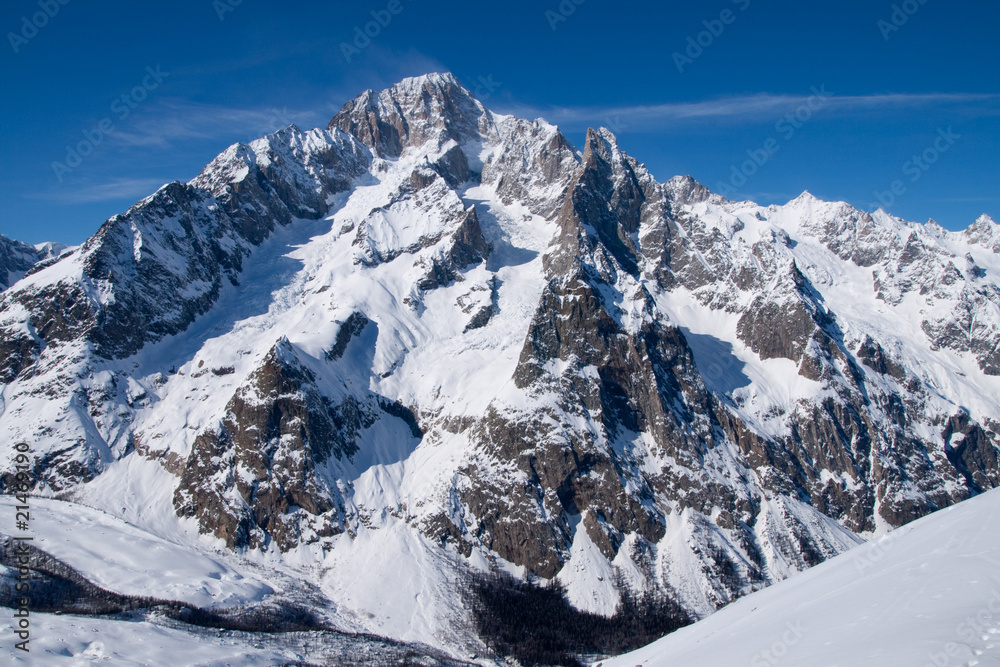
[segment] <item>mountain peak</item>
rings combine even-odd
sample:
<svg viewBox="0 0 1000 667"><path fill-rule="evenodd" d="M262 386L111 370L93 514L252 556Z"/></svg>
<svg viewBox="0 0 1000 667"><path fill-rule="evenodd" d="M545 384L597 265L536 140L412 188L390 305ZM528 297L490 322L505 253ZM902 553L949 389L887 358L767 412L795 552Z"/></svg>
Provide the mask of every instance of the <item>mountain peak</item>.
<svg viewBox="0 0 1000 667"><path fill-rule="evenodd" d="M789 204L796 203L813 203L822 201L807 190L804 190L799 196L789 202Z"/></svg>
<svg viewBox="0 0 1000 667"><path fill-rule="evenodd" d="M608 129L602 127L597 129L589 128L586 134L583 159L585 163L590 162L595 154L599 156L606 161L617 159L621 159L621 151L618 145L616 136Z"/></svg>
<svg viewBox="0 0 1000 667"><path fill-rule="evenodd" d="M4 290L19 279L30 269L39 262L50 257L50 253L44 250L42 246L37 247L14 240L0 234L0 291ZM66 246L59 246L60 250Z"/></svg>
<svg viewBox="0 0 1000 667"><path fill-rule="evenodd" d="M933 236L938 237L944 236L947 232L934 218L928 218L927 222L924 225L924 230Z"/></svg>
<svg viewBox="0 0 1000 667"><path fill-rule="evenodd" d="M974 224L978 226L995 227L999 226L989 215L984 213L978 218Z"/></svg>
<svg viewBox="0 0 1000 667"><path fill-rule="evenodd" d="M423 76L408 78L380 92L369 90L347 103L329 123L328 129L338 128L358 138L378 155L389 158L399 157L406 148L420 146L429 141L437 141L441 147L450 140L463 143L474 138L491 124L488 113L481 103L450 73L430 73Z"/></svg>
<svg viewBox="0 0 1000 667"><path fill-rule="evenodd" d="M451 86L459 88L468 92L451 72L433 72L418 76L405 78L391 87L401 89L414 88L419 89L428 86L446 87Z"/></svg>
<svg viewBox="0 0 1000 667"><path fill-rule="evenodd" d="M988 214L983 214L971 225L966 229L963 233L971 242L980 245L991 248L1000 255L1000 226Z"/></svg>
<svg viewBox="0 0 1000 667"><path fill-rule="evenodd" d="M665 187L674 200L684 205L689 205L709 200L714 197L719 201L724 201L724 198L720 195L713 194L708 188L689 175L678 176L673 177L665 183Z"/></svg>

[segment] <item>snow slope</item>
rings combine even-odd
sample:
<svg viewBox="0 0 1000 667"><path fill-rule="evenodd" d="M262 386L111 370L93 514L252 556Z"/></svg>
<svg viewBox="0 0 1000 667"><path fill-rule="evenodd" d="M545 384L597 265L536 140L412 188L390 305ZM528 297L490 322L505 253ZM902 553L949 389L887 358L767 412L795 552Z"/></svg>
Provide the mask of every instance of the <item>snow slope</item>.
<svg viewBox="0 0 1000 667"><path fill-rule="evenodd" d="M203 607L223 607L258 601L274 591L272 587L253 576L236 570L230 562L236 560L232 554L209 555L155 536L103 512L73 503L38 498L31 500L33 544L59 559L99 586L122 594L141 595L186 602ZM14 536L15 497L0 496L0 533Z"/></svg>
<svg viewBox="0 0 1000 667"><path fill-rule="evenodd" d="M428 647L395 643L372 638L330 633L300 632L280 634L248 633L191 627L157 618L150 620L112 620L107 618L33 613L29 653L10 648L10 664L34 667L77 667L88 664L109 665L115 667L241 667L330 664L354 666L411 664L447 667L476 664L450 659Z"/></svg>
<svg viewBox="0 0 1000 667"><path fill-rule="evenodd" d="M655 666L659 665L709 667L796 665L815 667L851 667L862 665L901 667L960 665L986 667L1000 665L1000 491L994 490L919 520L759 592L740 599L711 616L635 652L602 662L604 667Z"/></svg>
<svg viewBox="0 0 1000 667"><path fill-rule="evenodd" d="M11 650L11 664L53 667L69 667L94 663L124 667L183 666L190 667L242 667L272 665L291 662L302 657L299 653L274 647L258 648L244 638L229 638L206 632L196 638L181 629L163 627L149 622L120 622L104 619L46 614L36 614L33 618L32 638L29 653Z"/></svg>

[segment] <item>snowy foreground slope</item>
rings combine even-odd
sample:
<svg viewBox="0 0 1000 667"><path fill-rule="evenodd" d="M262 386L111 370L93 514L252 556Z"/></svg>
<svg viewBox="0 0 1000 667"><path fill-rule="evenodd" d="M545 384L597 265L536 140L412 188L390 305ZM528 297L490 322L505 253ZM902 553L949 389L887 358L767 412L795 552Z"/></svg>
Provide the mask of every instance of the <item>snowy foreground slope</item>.
<svg viewBox="0 0 1000 667"><path fill-rule="evenodd" d="M919 520L766 589L743 598L706 619L632 653L601 662L606 667L706 667L763 666L853 667L863 665L893 667L1000 666L1000 491L995 490Z"/></svg>
<svg viewBox="0 0 1000 667"><path fill-rule="evenodd" d="M1000 485L1000 225L984 215L959 233L804 195L778 207L727 201L686 176L659 182L604 129L590 131L577 149L551 124L492 113L449 74L430 74L351 99L324 129L289 128L224 151L189 183L172 182L106 223L80 247L32 253L15 243L0 304L0 493L12 493L17 449L30 451L29 487L54 517L40 535L85 521L161 550L193 554L189 570L167 572L152 590L207 608L291 596L337 628L439 647L460 658L487 653L466 594L472 574L500 571L530 581L558 581L575 608L611 617L626 592L667 595L695 619L901 525ZM114 592L127 593L156 572L101 570L94 544L66 535L52 553Z"/></svg>
<svg viewBox="0 0 1000 667"><path fill-rule="evenodd" d="M604 667L665 666L714 667L792 665L831 667L876 664L891 667L962 665L1000 666L1000 491L995 490L919 520L726 607L710 617L635 652L600 662ZM122 590L141 594L159 572L161 581L176 578L178 586L152 590L192 602L254 600L275 591L254 578L269 575L220 552L212 558L152 538L109 516L56 501L39 502L42 547L55 554L71 539L77 548L63 548L70 564L96 581L116 580ZM115 665L270 665L313 658L319 641L294 636L286 638L186 629L168 624L40 614L35 616L31 657L13 651L14 664L76 665L82 660L108 660ZM75 516L81 523L75 530L66 522ZM2 533L11 531L5 510Z"/></svg>
<svg viewBox="0 0 1000 667"><path fill-rule="evenodd" d="M180 602L207 610L293 603L318 609L329 627L345 631L277 633L227 631L178 622L156 612L101 616L31 612L30 652L16 650L9 628L0 633L0 655L8 655L15 664L46 666L77 665L93 660L105 664L149 667L236 666L293 664L396 665L408 656L421 659L425 665L458 665L430 647L351 635L357 625L310 580L323 578L319 568L310 577L277 561L256 562L208 545L186 544L158 537L104 512L62 500L32 499L33 545L60 560L93 584L114 592ZM0 496L0 541L18 533L14 521L16 500ZM374 581L387 575L374 569L352 582L388 604L394 597L385 590L377 591ZM0 588L13 585L16 572L0 564Z"/></svg>
<svg viewBox="0 0 1000 667"><path fill-rule="evenodd" d="M220 637L215 633L206 632L197 636L185 631L147 623L126 623L100 619L45 614L36 616L35 641L30 656L15 652L11 654L12 664L61 667L94 663L133 667L171 667L180 665L206 667L243 667L285 664L299 657L295 652L263 646L258 640Z"/></svg>

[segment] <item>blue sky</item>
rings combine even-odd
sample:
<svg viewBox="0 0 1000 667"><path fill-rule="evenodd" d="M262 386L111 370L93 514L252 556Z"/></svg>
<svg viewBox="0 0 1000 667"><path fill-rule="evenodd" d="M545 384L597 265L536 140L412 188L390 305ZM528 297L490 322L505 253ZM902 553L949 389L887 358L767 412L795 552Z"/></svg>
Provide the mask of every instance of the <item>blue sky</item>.
<svg viewBox="0 0 1000 667"><path fill-rule="evenodd" d="M170 180L188 180L232 142L247 141L291 123L304 128L324 125L343 103L367 88L381 89L402 78L431 71L452 71L492 109L554 121L578 146L588 126L606 126L616 132L623 147L661 180L688 173L715 190L765 203L783 203L804 191L868 208L882 201L893 214L920 222L932 217L948 228L964 228L984 211L1000 221L1000 52L996 38L1000 6L995 0L844 0L838 3L725 0L626 3L596 0L484 3L414 0L331 1L195 0L124 2L105 0L5 0L0 9L0 64L4 94L0 103L0 233L29 242L81 242L110 217ZM367 46L345 56L344 49L374 16L386 22ZM81 144L87 156L68 153Z"/></svg>

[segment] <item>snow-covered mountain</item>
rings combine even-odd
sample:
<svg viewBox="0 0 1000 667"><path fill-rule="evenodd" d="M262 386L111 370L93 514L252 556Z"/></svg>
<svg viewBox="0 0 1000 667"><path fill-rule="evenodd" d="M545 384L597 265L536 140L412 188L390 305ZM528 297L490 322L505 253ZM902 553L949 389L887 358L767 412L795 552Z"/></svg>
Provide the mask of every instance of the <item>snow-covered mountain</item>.
<svg viewBox="0 0 1000 667"><path fill-rule="evenodd" d="M35 491L103 510L153 535L191 549L219 548L280 567L319 586L343 627L458 650L473 646L460 575L494 567L523 578L559 580L576 608L611 615L625 588L666 593L696 618L895 527L999 485L1000 462L1000 227L985 215L962 233L802 196L781 207L727 201L686 176L659 183L604 130L590 131L579 151L552 125L492 113L449 75L433 74L365 93L346 105L323 130L285 130L226 150L189 183L171 183L104 224L85 244L35 268L0 295L0 486L12 489L14 444L31 446Z"/></svg>
<svg viewBox="0 0 1000 667"><path fill-rule="evenodd" d="M919 520L768 589L749 595L705 620L685 628L638 651L601 662L604 667L632 667L639 666L710 667L796 665L882 665L890 667L965 665L1000 666L1000 568L996 567L1000 546L1000 492L994 491Z"/></svg>
<svg viewBox="0 0 1000 667"><path fill-rule="evenodd" d="M20 279L30 270L37 267L40 263L55 259L69 247L56 243L45 243L34 246L10 239L0 233L0 291L7 289L10 285Z"/></svg>

